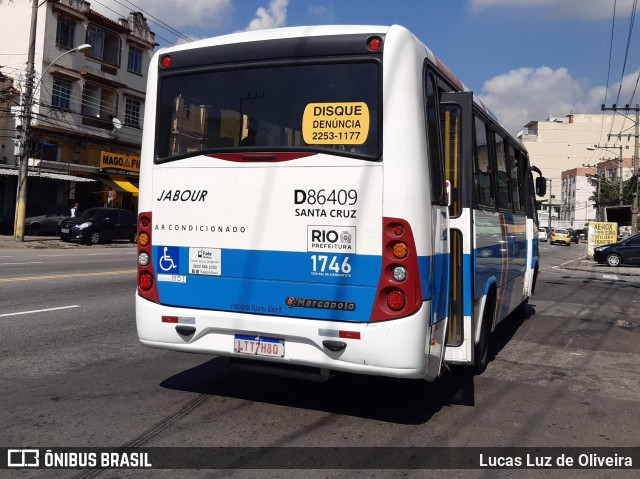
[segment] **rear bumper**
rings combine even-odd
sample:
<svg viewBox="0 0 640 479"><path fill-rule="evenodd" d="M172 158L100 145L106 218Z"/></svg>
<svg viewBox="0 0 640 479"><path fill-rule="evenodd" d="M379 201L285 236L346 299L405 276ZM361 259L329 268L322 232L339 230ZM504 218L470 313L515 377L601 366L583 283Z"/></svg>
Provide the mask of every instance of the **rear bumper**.
<svg viewBox="0 0 640 479"><path fill-rule="evenodd" d="M146 300L136 294L136 321L139 340L145 346L169 350L206 354L312 367L337 371L403 378L425 378L431 330L428 326L429 302L425 302L417 313L408 317L395 320L375 323L357 323L302 319L283 317L166 307ZM285 355L281 358L254 356L234 352L234 339L236 334L262 336L283 339L285 344ZM188 338L176 332L176 324L161 322L162 314L187 318L188 324L196 329ZM343 351L332 351L323 345L324 340L341 341L347 344ZM339 330L360 333L360 339L336 338Z"/></svg>

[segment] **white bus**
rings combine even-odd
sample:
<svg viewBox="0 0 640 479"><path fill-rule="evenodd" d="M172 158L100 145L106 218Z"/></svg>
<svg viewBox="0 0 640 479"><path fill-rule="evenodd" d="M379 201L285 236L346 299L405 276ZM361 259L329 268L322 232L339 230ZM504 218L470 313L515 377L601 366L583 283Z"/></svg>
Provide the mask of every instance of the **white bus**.
<svg viewBox="0 0 640 479"><path fill-rule="evenodd" d="M138 337L144 346L178 351L204 353L269 367L309 368L325 375L332 371L433 380L440 375L443 363L466 365L481 373L486 366L490 334L496 324L525 302L534 291L538 269L537 225L533 176L525 149L513 138L424 44L402 26L317 26L238 33L163 49L155 54L149 73L141 162L138 244L139 262L136 314ZM544 194L544 178L536 179L537 194Z"/></svg>

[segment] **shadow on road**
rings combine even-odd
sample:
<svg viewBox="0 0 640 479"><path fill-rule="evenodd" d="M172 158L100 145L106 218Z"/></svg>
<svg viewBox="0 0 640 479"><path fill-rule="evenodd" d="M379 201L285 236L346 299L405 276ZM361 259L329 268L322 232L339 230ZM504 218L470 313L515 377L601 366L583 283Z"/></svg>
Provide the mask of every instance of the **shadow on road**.
<svg viewBox="0 0 640 479"><path fill-rule="evenodd" d="M438 410L453 405L474 406L474 376L460 371L447 372L439 379L433 383L422 381L347 374L338 374L325 382L318 382L256 373L238 369L228 365L222 358L216 358L166 379L160 385L165 388L215 396L227 397L284 406L315 410L400 424L425 424ZM528 305L525 316L512 317L500 324L492 336L490 353L492 358L505 346L523 322L536 312Z"/></svg>

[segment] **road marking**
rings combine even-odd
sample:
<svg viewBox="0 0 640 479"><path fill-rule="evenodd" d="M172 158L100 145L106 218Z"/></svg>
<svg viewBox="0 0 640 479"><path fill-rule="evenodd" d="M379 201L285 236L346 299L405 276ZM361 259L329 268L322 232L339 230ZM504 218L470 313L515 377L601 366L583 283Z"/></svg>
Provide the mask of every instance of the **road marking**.
<svg viewBox="0 0 640 479"><path fill-rule="evenodd" d="M4 283L22 281L57 279L68 278L81 277L96 276L113 275L128 274L137 272L136 268L129 270L113 271L105 272L87 273L65 274L56 275L38 276L25 277L7 278L0 278L0 283Z"/></svg>
<svg viewBox="0 0 640 479"><path fill-rule="evenodd" d="M18 312L10 313L0 314L0 317L16 316L17 315L32 314L36 313L53 311L80 307L80 305L69 305L71 306L67 306L52 308L36 310Z"/></svg>
<svg viewBox="0 0 640 479"><path fill-rule="evenodd" d="M619 279L617 275L611 274L603 274L603 279L616 280L618 280Z"/></svg>
<svg viewBox="0 0 640 479"><path fill-rule="evenodd" d="M35 262L24 262L6 263L0 263L0 265L17 265L36 264L42 264L45 262L37 261Z"/></svg>

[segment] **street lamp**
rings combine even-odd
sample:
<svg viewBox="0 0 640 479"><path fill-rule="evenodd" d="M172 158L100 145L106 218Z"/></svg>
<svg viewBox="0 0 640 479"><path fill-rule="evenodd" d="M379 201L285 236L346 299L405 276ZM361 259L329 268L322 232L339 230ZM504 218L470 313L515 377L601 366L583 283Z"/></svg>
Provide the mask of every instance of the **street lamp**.
<svg viewBox="0 0 640 479"><path fill-rule="evenodd" d="M28 160L28 156L26 148L30 141L30 131L34 92L40 84L45 75L48 71L59 59L68 54L78 52L83 52L91 49L91 44L83 44L64 52L52 61L49 65L43 72L40 79L34 87L33 81L34 73L34 58L35 54L34 45L30 45L26 79L26 91L22 103L22 110L21 114L22 122L22 131L17 140L19 163L16 206L14 228L14 240L19 241L24 241L25 221L27 194Z"/></svg>

